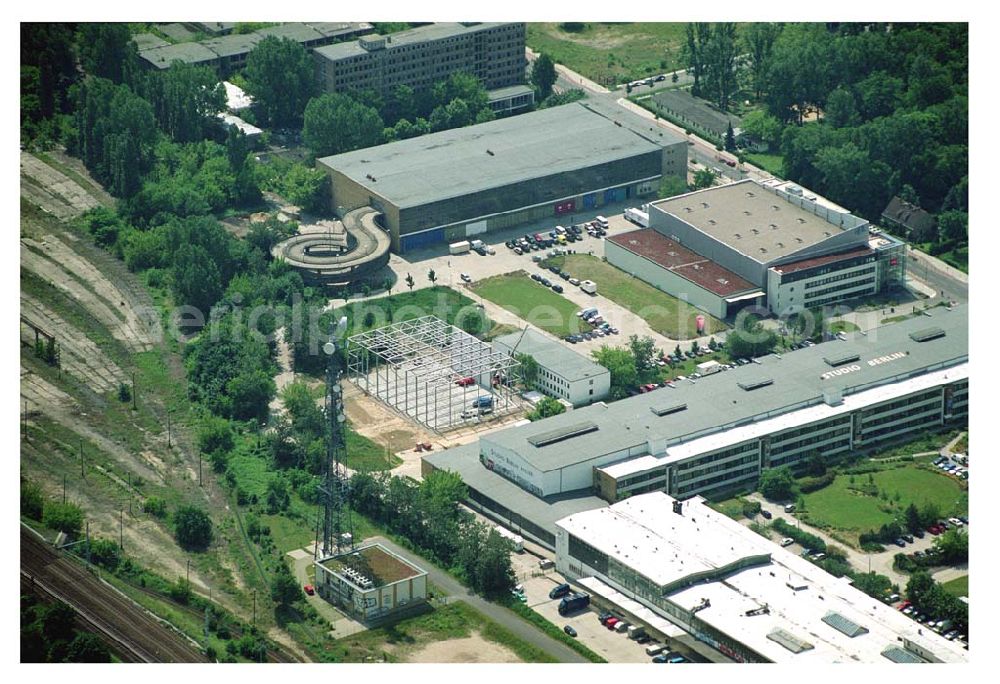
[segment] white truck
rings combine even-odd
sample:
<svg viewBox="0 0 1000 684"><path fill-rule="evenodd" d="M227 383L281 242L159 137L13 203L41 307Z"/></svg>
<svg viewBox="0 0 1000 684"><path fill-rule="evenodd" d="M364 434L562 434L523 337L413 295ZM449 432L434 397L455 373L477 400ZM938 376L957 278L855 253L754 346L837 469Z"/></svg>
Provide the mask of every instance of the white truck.
<svg viewBox="0 0 1000 684"><path fill-rule="evenodd" d="M523 552L524 548L524 539L520 536L498 525L494 527L499 535L511 541L516 552L519 553Z"/></svg>
<svg viewBox="0 0 1000 684"><path fill-rule="evenodd" d="M466 253L470 251L471 247L470 243L467 241L462 241L458 242L449 244L449 251L451 255L457 255Z"/></svg>
<svg viewBox="0 0 1000 684"><path fill-rule="evenodd" d="M628 628L628 638L634 640L638 639L646 634L644 626L638 625L630 625Z"/></svg>
<svg viewBox="0 0 1000 684"><path fill-rule="evenodd" d="M627 220L644 228L649 226L649 217L648 213L636 208L627 208L624 212L624 218Z"/></svg>
<svg viewBox="0 0 1000 684"><path fill-rule="evenodd" d="M471 241L471 248L474 249L481 248L485 248L485 243L481 240L476 239Z"/></svg>
<svg viewBox="0 0 1000 684"><path fill-rule="evenodd" d="M705 362L697 364L696 368L698 373L704 376L720 371L722 369L722 365L717 360L710 360Z"/></svg>
<svg viewBox="0 0 1000 684"><path fill-rule="evenodd" d="M596 284L592 281L589 280L585 280L580 283L580 289L586 293L591 294L596 294L597 290Z"/></svg>

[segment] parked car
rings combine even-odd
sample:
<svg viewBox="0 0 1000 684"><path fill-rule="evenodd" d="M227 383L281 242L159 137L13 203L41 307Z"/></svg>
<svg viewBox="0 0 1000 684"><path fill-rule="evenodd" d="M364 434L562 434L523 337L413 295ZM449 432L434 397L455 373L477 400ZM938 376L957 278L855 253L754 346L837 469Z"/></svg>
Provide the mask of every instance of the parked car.
<svg viewBox="0 0 1000 684"><path fill-rule="evenodd" d="M609 629L614 629L614 627L620 620L615 617L611 617L606 620L602 623Z"/></svg>
<svg viewBox="0 0 1000 684"><path fill-rule="evenodd" d="M603 625L609 619L614 616L609 612L603 612L598 615L599 622Z"/></svg>
<svg viewBox="0 0 1000 684"><path fill-rule="evenodd" d="M467 283L471 282L471 277L466 273L461 273L460 276L461 280Z"/></svg>
<svg viewBox="0 0 1000 684"><path fill-rule="evenodd" d="M905 534L901 537L908 543L914 543L914 539L913 535L907 534Z"/></svg>
<svg viewBox="0 0 1000 684"><path fill-rule="evenodd" d="M773 518L771 512L765 509L761 509L761 514L764 518L769 520Z"/></svg>
<svg viewBox="0 0 1000 684"><path fill-rule="evenodd" d="M549 598L552 599L560 598L567 594L571 591L571 587L568 583L563 583L553 588L549 593Z"/></svg>
<svg viewBox="0 0 1000 684"><path fill-rule="evenodd" d="M960 519L956 517L951 517L953 518L949 518L949 522L953 525L957 527L961 527L965 525L964 524Z"/></svg>
<svg viewBox="0 0 1000 684"><path fill-rule="evenodd" d="M466 387L474 384L476 380L472 377L464 377L456 380L455 384L461 387Z"/></svg>
<svg viewBox="0 0 1000 684"><path fill-rule="evenodd" d="M573 627L569 625L565 625L563 629L565 633L571 637L577 637L577 632Z"/></svg>
<svg viewBox="0 0 1000 684"><path fill-rule="evenodd" d="M794 543L794 539L787 537L786 537L781 540L780 544L783 548L789 546Z"/></svg>
<svg viewBox="0 0 1000 684"><path fill-rule="evenodd" d="M897 546L902 548L906 546L906 542L901 538L897 538L892 542Z"/></svg>
<svg viewBox="0 0 1000 684"><path fill-rule="evenodd" d="M664 664L668 663L668 656L664 654L656 656L652 658L652 663Z"/></svg>
<svg viewBox="0 0 1000 684"><path fill-rule="evenodd" d="M562 285L558 284L554 284L550 286L552 290L557 293L562 293L564 289L563 289Z"/></svg>
<svg viewBox="0 0 1000 684"><path fill-rule="evenodd" d="M313 585L309 584L305 584L303 588L306 594L311 596L315 594L315 591Z"/></svg>

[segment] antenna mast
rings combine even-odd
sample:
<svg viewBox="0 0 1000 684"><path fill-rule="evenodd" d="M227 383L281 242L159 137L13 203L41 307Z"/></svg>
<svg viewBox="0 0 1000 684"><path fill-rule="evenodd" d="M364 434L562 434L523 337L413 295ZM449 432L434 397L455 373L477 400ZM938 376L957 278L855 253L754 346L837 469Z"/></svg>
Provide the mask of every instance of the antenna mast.
<svg viewBox="0 0 1000 684"><path fill-rule="evenodd" d="M342 388L340 382L342 371L339 352L347 343L340 341L346 331L347 317L342 317L332 328L329 340L322 347L327 356L325 410L328 424L327 447L322 483L319 488L323 515L318 531L322 535L317 540L314 554L322 550L322 558L337 554L345 550L354 548L353 532L348 502L349 479L343 461L346 454L343 426L345 419ZM345 541L345 533L349 536Z"/></svg>

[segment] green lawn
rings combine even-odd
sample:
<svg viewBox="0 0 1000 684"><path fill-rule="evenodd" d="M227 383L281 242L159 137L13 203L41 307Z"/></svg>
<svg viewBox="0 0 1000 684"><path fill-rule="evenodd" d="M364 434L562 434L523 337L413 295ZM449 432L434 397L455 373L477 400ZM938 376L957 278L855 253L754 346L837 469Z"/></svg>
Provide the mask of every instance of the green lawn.
<svg viewBox="0 0 1000 684"><path fill-rule="evenodd" d="M335 319L344 314L348 319L348 336L386 325L429 315L434 315L449 323L465 328L461 324L463 319L486 318L472 300L454 289L439 285L368 300L352 301L332 312ZM426 279L426 273L414 273L414 280ZM491 322L488 326L476 328L476 332L485 332L493 326ZM396 286L406 287L403 282Z"/></svg>
<svg viewBox="0 0 1000 684"><path fill-rule="evenodd" d="M780 154L758 153L747 153L743 155L748 162L776 176L781 177L783 173L783 158Z"/></svg>
<svg viewBox="0 0 1000 684"><path fill-rule="evenodd" d="M953 580L946 582L941 585L944 590L953 595L959 597L969 597L969 589L968 585L969 577L968 575L964 575Z"/></svg>
<svg viewBox="0 0 1000 684"><path fill-rule="evenodd" d="M346 431L345 443L347 455L345 465L353 470L364 472L379 471L394 468L402 463L402 459L393 454L387 454L384 446L362 435L356 433L351 428Z"/></svg>
<svg viewBox="0 0 1000 684"><path fill-rule="evenodd" d="M859 326L852 322L848 321L835 321L830 326L830 332L834 334L841 332L856 332L860 330Z"/></svg>
<svg viewBox="0 0 1000 684"><path fill-rule="evenodd" d="M497 304L539 328L561 337L581 330L581 321L576 315L579 306L529 278L527 272L522 270L513 273L495 276L477 282L471 287L477 294Z"/></svg>
<svg viewBox="0 0 1000 684"><path fill-rule="evenodd" d="M564 65L590 79L609 87L642 77L672 71L683 67L680 61L680 50L685 38L685 23L644 22L640 23L586 23L580 32L565 32L558 23L528 23L527 28L527 45L535 51L548 53L556 62Z"/></svg>
<svg viewBox="0 0 1000 684"><path fill-rule="evenodd" d="M721 321L619 269L596 257L583 254L572 254L544 260L543 265L554 265L567 270L576 278L593 280L597 285L599 293L644 319L653 330L672 339L690 339L696 336L696 317L700 314L706 317L706 335L724 330L726 326Z"/></svg>
<svg viewBox="0 0 1000 684"><path fill-rule="evenodd" d="M384 659L389 662L405 662L409 654L419 650L430 643L465 638L476 632L489 641L498 643L510 649L526 662L556 662L553 658L534 645L523 640L463 602L458 601L384 627L366 631L337 640L329 650L335 662L361 662ZM389 651L383 647L387 644L393 646Z"/></svg>
<svg viewBox="0 0 1000 684"><path fill-rule="evenodd" d="M928 501L937 504L944 516L966 513L968 504L967 492L952 478L920 467L912 463L896 464L872 474L875 485L888 496L888 500L862 494L850 488L852 476L843 474L837 476L832 484L815 492L804 495L808 523L820 526L828 526L848 532L857 533L880 526L902 516L904 510L912 502L919 507ZM868 483L869 474L857 474L853 476L856 486Z"/></svg>

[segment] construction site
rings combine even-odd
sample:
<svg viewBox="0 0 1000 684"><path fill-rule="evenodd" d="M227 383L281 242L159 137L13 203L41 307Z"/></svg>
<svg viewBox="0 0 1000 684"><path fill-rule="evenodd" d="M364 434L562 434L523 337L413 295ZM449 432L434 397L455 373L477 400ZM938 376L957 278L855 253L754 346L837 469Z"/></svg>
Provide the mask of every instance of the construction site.
<svg viewBox="0 0 1000 684"><path fill-rule="evenodd" d="M509 354L494 351L490 345L434 316L425 316L382 327L350 337L347 346L347 374L357 387L436 433L477 422L485 418L506 415L519 409L521 405L513 386L519 364Z"/></svg>

